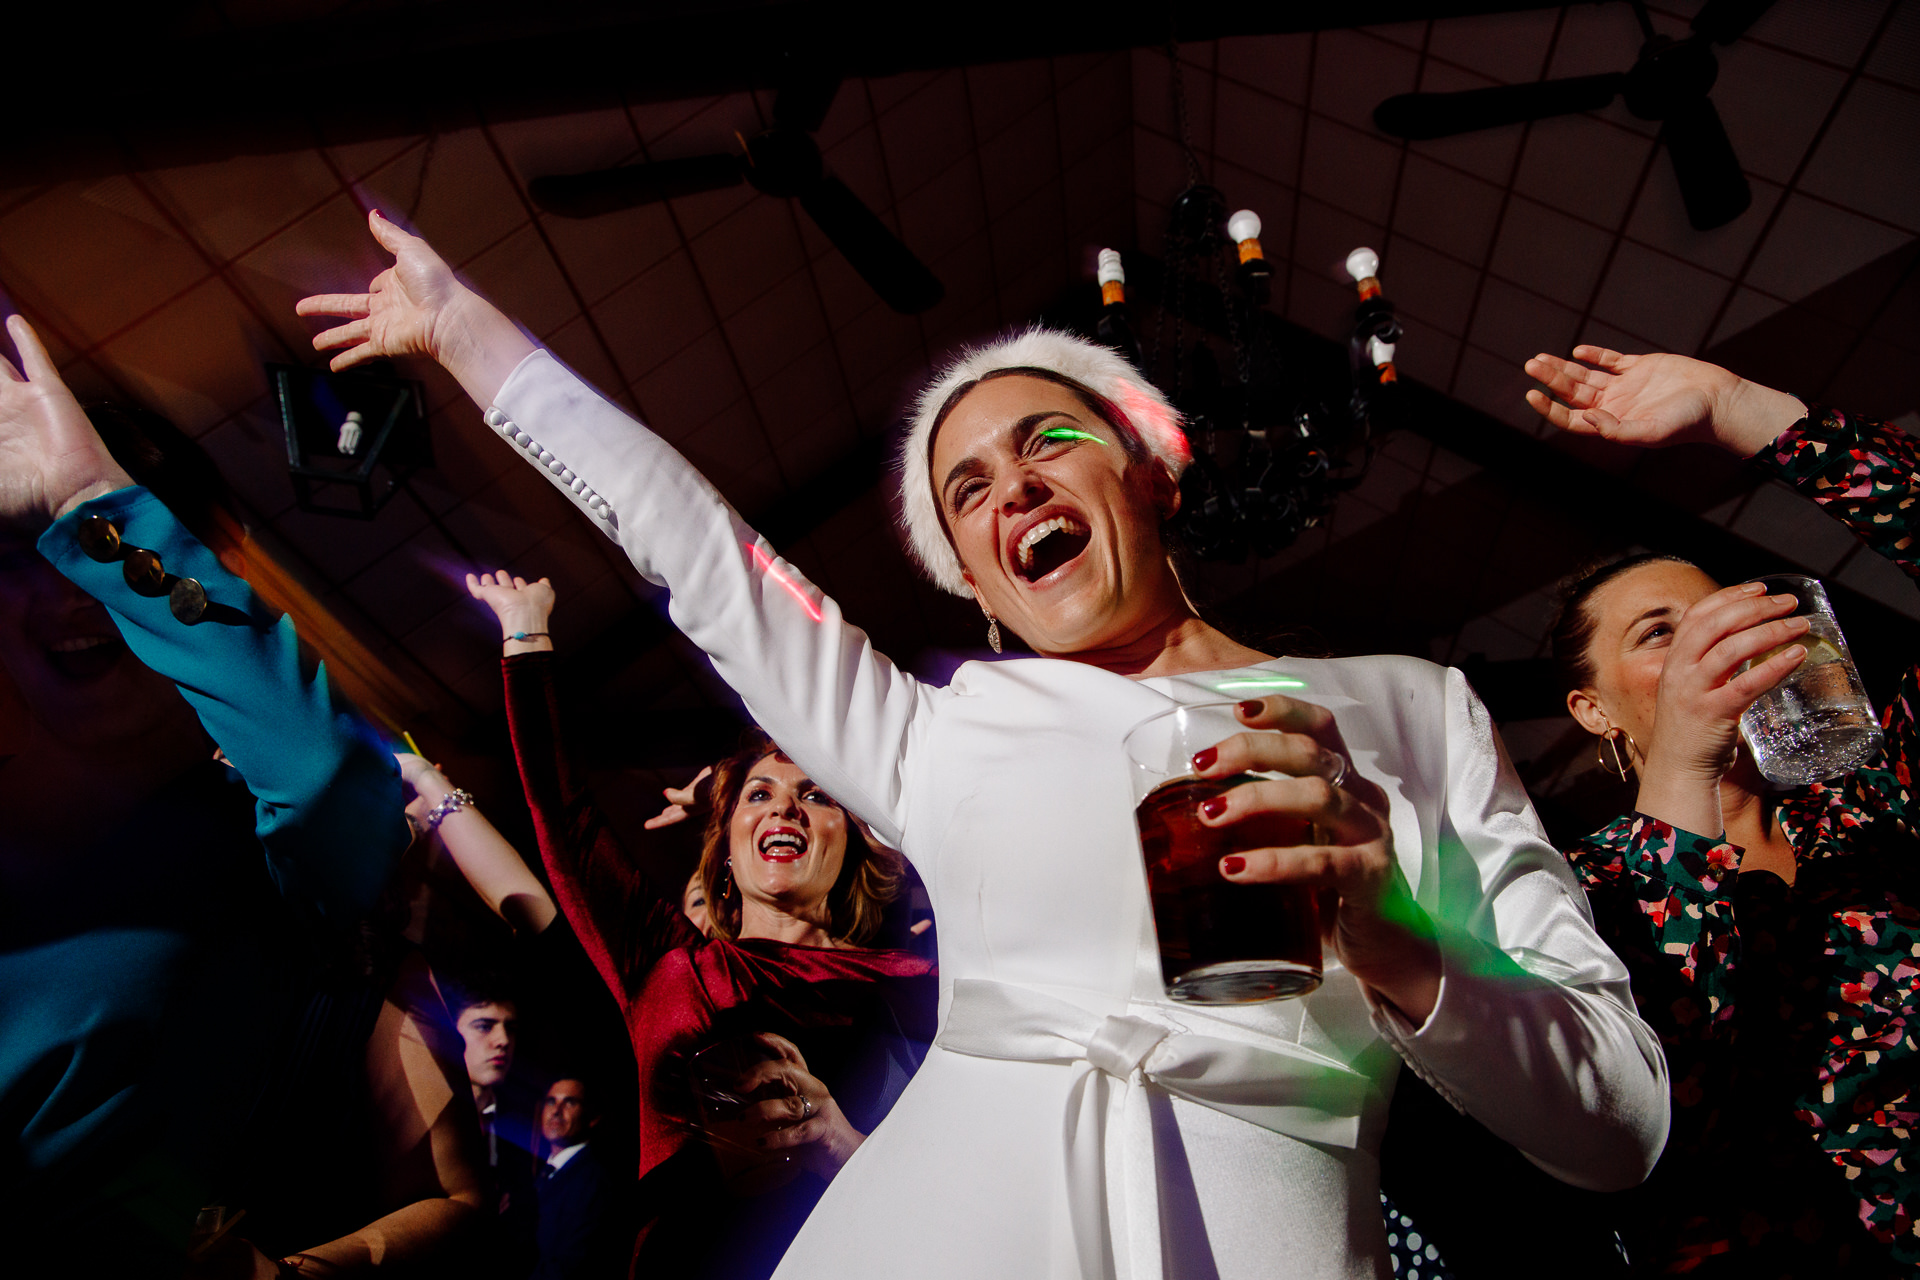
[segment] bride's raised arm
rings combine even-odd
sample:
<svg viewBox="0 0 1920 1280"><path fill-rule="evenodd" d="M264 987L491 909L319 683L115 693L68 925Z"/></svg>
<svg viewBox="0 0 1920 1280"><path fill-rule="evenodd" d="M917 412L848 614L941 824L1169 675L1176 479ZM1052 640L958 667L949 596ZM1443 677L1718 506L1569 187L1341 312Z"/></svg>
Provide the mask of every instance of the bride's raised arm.
<svg viewBox="0 0 1920 1280"><path fill-rule="evenodd" d="M315 348L334 351L335 370L380 357L425 356L443 365L483 410L488 423L624 549L642 575L671 591L670 617L744 698L754 718L831 792L897 847L901 842L903 779L911 764L918 713L933 693L874 652L866 636L734 512L721 495L676 451L527 338L508 317L462 283L427 243L375 213L368 218L374 237L397 261L373 280L367 293L311 296L298 303L297 313L345 320L315 337Z"/></svg>

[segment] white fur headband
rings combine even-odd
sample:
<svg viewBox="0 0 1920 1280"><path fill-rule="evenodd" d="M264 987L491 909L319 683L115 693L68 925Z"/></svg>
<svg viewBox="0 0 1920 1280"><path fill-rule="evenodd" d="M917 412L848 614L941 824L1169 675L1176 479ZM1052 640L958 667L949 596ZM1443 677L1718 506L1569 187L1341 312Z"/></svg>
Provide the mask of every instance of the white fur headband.
<svg viewBox="0 0 1920 1280"><path fill-rule="evenodd" d="M902 513L911 552L936 585L959 596L971 595L939 512L929 468L929 448L935 419L957 389L1001 369L1040 368L1066 376L1113 404L1146 448L1177 479L1192 458L1178 412L1124 357L1107 347L1064 332L1037 326L986 346L964 350L919 394L897 456Z"/></svg>

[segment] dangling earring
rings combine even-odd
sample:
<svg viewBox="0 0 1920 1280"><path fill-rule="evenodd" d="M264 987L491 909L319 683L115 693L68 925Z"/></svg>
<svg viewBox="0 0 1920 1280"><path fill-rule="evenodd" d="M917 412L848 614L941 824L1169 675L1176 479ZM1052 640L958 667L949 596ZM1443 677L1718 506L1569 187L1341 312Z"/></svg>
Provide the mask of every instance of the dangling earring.
<svg viewBox="0 0 1920 1280"><path fill-rule="evenodd" d="M723 902L733 894L733 881L730 860L723 863L722 884L720 897Z"/></svg>
<svg viewBox="0 0 1920 1280"><path fill-rule="evenodd" d="M1620 752L1618 738L1626 737L1630 752L1637 752L1637 747L1630 735L1621 730L1610 729L1601 740L1608 754L1602 756L1600 744L1596 746L1596 760L1601 767L1613 773L1624 783L1632 767L1631 754L1623 760ZM1610 763L1606 755L1612 756Z"/></svg>
<svg viewBox="0 0 1920 1280"><path fill-rule="evenodd" d="M980 603L984 614L989 624L988 631L988 644L994 653L999 654L1003 652L1001 635L997 619L982 599Z"/></svg>

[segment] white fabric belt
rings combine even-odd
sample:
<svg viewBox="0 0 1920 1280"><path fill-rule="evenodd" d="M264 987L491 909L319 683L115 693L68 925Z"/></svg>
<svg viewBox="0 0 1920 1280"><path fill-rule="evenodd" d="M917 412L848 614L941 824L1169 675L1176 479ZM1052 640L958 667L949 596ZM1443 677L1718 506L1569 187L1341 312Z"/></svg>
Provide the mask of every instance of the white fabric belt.
<svg viewBox="0 0 1920 1280"><path fill-rule="evenodd" d="M1084 1280L1148 1280L1161 1274L1158 1189L1151 1117L1141 1084L1152 1084L1178 1097L1302 1141L1351 1149L1357 1145L1360 1117L1374 1083L1342 1062L1281 1041L1258 1046L1201 1034L1133 1015L1101 1015L1032 988L980 979L954 979L951 1008L936 1043L953 1052L979 1057L1065 1065L1074 1068L1065 1117L1066 1179L1076 1247ZM1111 1089L1125 1090L1120 1102L1122 1195L1117 1204L1126 1221L1110 1223L1107 1184L1107 1126ZM1128 1246L1116 1257L1116 1234Z"/></svg>

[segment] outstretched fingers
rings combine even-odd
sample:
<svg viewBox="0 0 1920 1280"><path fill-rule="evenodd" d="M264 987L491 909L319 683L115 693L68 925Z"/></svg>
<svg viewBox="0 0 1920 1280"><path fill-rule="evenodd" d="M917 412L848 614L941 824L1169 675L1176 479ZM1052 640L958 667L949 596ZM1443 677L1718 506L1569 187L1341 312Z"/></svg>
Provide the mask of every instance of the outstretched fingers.
<svg viewBox="0 0 1920 1280"><path fill-rule="evenodd" d="M300 299L295 305L295 313L300 316L326 315L353 318L364 317L370 314L370 293L352 294L327 294L313 295Z"/></svg>
<svg viewBox="0 0 1920 1280"><path fill-rule="evenodd" d="M21 360L21 370L29 381L58 380L57 369L33 327L22 315L15 314L7 318L7 327Z"/></svg>
<svg viewBox="0 0 1920 1280"><path fill-rule="evenodd" d="M1571 354L1575 359L1594 365L1610 373L1623 373L1639 360L1638 356L1620 353L1604 347L1588 344L1576 345Z"/></svg>

